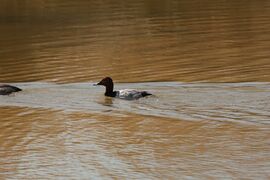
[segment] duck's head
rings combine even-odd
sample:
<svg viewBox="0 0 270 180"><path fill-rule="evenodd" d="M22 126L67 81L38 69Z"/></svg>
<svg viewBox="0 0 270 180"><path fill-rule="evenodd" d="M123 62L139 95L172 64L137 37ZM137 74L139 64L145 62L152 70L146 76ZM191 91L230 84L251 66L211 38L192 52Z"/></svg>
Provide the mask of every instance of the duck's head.
<svg viewBox="0 0 270 180"><path fill-rule="evenodd" d="M98 83L95 85L102 85L107 87L108 86L112 86L113 85L113 81L112 78L108 77L106 77L103 79Z"/></svg>

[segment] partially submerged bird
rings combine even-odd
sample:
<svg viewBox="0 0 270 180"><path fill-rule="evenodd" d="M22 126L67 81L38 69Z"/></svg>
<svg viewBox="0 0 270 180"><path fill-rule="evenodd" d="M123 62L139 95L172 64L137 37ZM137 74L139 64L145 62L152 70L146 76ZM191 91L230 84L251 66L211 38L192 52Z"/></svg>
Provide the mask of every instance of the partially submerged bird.
<svg viewBox="0 0 270 180"><path fill-rule="evenodd" d="M110 77L106 77L103 79L97 84L95 85L102 85L106 87L105 96L121 98L122 99L132 100L147 96L152 95L152 94L146 91L139 91L131 89L125 89L117 91L113 91L114 87L113 81Z"/></svg>
<svg viewBox="0 0 270 180"><path fill-rule="evenodd" d="M23 90L17 87L5 84L0 84L0 95L8 95L14 92L22 91Z"/></svg>

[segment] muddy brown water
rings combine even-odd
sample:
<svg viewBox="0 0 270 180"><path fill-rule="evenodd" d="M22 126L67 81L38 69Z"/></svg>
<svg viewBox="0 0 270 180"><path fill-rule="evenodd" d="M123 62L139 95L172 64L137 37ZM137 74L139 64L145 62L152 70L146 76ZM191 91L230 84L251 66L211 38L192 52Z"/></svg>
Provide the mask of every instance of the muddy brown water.
<svg viewBox="0 0 270 180"><path fill-rule="evenodd" d="M270 1L206 1L146 0L113 2L108 0L103 1L71 0L48 1L38 0L34 1L0 0L0 82L12 84L21 87L25 91L8 96L0 96L0 179L166 179L270 179L270 173L270 54ZM105 76L114 77L116 89L129 88L148 90L156 95L134 101L127 101L103 97L104 88L92 85Z"/></svg>

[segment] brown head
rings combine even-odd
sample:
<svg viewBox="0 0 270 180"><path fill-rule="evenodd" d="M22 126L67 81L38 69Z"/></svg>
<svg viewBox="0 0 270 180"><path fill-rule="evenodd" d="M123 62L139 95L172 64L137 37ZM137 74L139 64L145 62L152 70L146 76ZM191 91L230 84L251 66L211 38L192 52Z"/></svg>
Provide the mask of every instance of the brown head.
<svg viewBox="0 0 270 180"><path fill-rule="evenodd" d="M111 84L113 84L113 80L109 77L106 77L102 79L97 85L100 85L107 86Z"/></svg>
<svg viewBox="0 0 270 180"><path fill-rule="evenodd" d="M98 83L95 85L102 85L106 87L106 93L104 94L108 93L112 93L113 91L113 89L114 87L112 78L108 77L106 77L103 79Z"/></svg>

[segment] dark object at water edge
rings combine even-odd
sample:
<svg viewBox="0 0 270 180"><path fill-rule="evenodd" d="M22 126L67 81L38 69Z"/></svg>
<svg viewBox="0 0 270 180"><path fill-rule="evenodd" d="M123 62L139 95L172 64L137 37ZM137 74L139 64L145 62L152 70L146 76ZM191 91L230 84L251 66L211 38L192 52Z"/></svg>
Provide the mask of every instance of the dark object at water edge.
<svg viewBox="0 0 270 180"><path fill-rule="evenodd" d="M23 90L19 88L14 86L3 84L5 85L0 85L0 95L8 95L14 92L22 91Z"/></svg>

